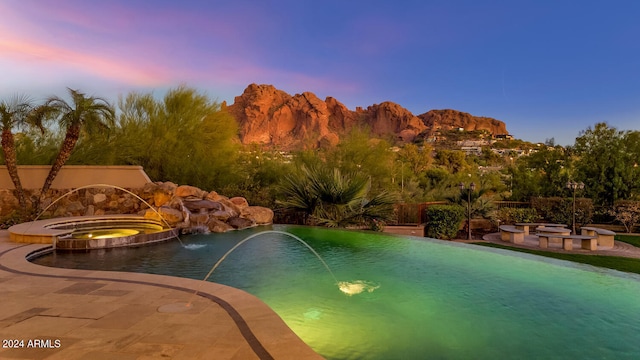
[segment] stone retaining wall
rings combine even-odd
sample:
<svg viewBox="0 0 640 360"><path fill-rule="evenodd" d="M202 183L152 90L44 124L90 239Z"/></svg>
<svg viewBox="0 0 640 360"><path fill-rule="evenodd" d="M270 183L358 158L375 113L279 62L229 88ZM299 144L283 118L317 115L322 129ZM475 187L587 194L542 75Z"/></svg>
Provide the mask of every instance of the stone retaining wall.
<svg viewBox="0 0 640 360"><path fill-rule="evenodd" d="M116 188L101 186L82 188L78 190L68 189L51 189L42 200L41 207L44 211L39 217L44 218L122 214L135 214L160 221L179 229L184 233L205 231L221 232L261 225L271 224L273 220L273 210L258 206L251 206L244 197L229 198L214 191L207 192L198 188L186 185L179 186L169 182L149 182L138 188L130 188L125 191ZM17 199L11 190L0 190L0 220L9 217L19 208ZM39 195L39 191L27 191L27 198L32 199Z"/></svg>

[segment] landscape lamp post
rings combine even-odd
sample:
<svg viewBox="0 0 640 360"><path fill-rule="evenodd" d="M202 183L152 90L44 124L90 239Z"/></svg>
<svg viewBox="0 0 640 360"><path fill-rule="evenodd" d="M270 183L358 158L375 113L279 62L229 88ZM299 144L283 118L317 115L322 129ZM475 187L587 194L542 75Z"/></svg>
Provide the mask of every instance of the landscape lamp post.
<svg viewBox="0 0 640 360"><path fill-rule="evenodd" d="M585 185L583 182L578 183L574 181L568 181L566 185L567 188L572 190L573 194L572 213L572 232L574 236L576 233L576 190L580 189L580 190L584 189Z"/></svg>
<svg viewBox="0 0 640 360"><path fill-rule="evenodd" d="M474 182L471 182L469 186L469 190L467 193L467 201L468 199L467 208L468 232L468 240L471 240L471 192L475 191L476 186ZM465 190L465 184L461 182L459 185L461 192Z"/></svg>

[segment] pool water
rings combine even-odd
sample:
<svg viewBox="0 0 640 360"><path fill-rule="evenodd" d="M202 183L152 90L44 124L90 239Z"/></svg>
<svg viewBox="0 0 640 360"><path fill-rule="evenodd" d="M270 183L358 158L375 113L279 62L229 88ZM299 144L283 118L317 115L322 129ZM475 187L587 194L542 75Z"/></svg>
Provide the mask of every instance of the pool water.
<svg viewBox="0 0 640 360"><path fill-rule="evenodd" d="M640 357L640 276L503 250L421 238L403 237L376 233L304 227L274 226L221 234L195 235L183 238L183 242L192 246L190 250L173 242L138 248L99 250L86 253L57 253L34 260L38 264L62 267L142 272L202 279L223 254L248 236L267 229L289 232L301 238L316 250L339 281L362 285L367 290L351 296L339 291L332 276L312 252L293 238L282 234L266 233L251 239L231 253L214 272L209 280L242 289L257 296L274 309L297 334L316 351L328 359L488 359L507 358L530 359L636 359Z"/></svg>

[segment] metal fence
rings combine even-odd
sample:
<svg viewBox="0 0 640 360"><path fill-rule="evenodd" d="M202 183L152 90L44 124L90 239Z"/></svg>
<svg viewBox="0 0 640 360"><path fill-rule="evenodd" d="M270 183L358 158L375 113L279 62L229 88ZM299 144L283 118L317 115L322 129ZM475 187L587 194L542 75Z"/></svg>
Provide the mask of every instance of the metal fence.
<svg viewBox="0 0 640 360"><path fill-rule="evenodd" d="M531 202L511 201L494 201L493 204L495 205L496 209L507 208L530 208L531 206Z"/></svg>

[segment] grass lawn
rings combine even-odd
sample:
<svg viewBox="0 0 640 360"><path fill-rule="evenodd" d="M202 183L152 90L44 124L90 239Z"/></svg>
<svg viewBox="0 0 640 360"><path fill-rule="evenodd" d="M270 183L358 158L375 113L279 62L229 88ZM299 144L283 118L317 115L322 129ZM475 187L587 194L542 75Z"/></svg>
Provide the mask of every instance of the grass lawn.
<svg viewBox="0 0 640 360"><path fill-rule="evenodd" d="M615 236L615 240L625 242L637 247L640 247L640 236L634 235L618 234Z"/></svg>
<svg viewBox="0 0 640 360"><path fill-rule="evenodd" d="M517 248L491 243L486 243L474 243L478 245L490 247L499 248L533 254L553 258L571 261L601 267L608 268L620 271L640 274L640 259L621 257L594 255L573 254L549 252L537 250ZM616 235L616 240L628 242L636 246L640 246L640 237L636 236L628 236L634 238L635 243L620 239ZM628 235L621 235L626 238Z"/></svg>

